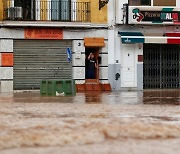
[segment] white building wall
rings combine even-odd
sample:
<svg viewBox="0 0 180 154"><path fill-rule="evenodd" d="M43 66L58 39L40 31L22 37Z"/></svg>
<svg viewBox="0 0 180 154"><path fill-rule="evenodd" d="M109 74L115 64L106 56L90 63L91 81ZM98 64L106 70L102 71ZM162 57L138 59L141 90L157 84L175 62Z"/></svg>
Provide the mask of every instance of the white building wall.
<svg viewBox="0 0 180 154"><path fill-rule="evenodd" d="M121 24L123 24L123 4L128 4L128 0L115 0L115 7L116 5L115 10L116 10L115 15L116 23Z"/></svg>
<svg viewBox="0 0 180 154"><path fill-rule="evenodd" d="M115 9L116 11L115 0L110 0L108 3L108 25L109 27L114 26L115 22L115 11L116 13Z"/></svg>
<svg viewBox="0 0 180 154"><path fill-rule="evenodd" d="M176 0L176 7L180 8L180 0Z"/></svg>
<svg viewBox="0 0 180 154"><path fill-rule="evenodd" d="M74 77L72 78L77 80L76 83L81 84L85 83L84 82L85 76L85 52L84 41L82 40L74 40L73 43L73 47L72 52L73 50L72 61L73 76Z"/></svg>
<svg viewBox="0 0 180 154"><path fill-rule="evenodd" d="M121 37L118 35L118 31L123 32L140 32L144 34L144 35L159 36L164 36L162 35L168 32L180 32L180 26L176 25L169 26L167 25L157 25L153 24L149 25L124 25L123 22L123 4L129 3L128 2L128 0L115 0L113 1L109 1L108 11L109 15L108 14L109 19L108 24L109 27L108 32L108 48L109 56L108 54L109 72L109 80L113 89L116 90L134 90L142 90L143 88L143 62L138 62L138 55L143 55L143 44L135 44L133 45L135 62L134 81L134 86L132 86L124 85L123 72L124 74L123 67L123 60L124 54L123 50L127 50L125 48L126 45L122 45L121 41ZM180 1L176 0L176 7L180 9ZM118 72L120 74L120 78L116 81L115 77ZM124 76L125 79L128 76ZM123 84L125 88L123 88Z"/></svg>
<svg viewBox="0 0 180 154"><path fill-rule="evenodd" d="M11 39L0 39L0 58L1 56L0 61L0 92L13 92L13 67L5 67L1 65L2 63L2 53L13 53L13 40Z"/></svg>

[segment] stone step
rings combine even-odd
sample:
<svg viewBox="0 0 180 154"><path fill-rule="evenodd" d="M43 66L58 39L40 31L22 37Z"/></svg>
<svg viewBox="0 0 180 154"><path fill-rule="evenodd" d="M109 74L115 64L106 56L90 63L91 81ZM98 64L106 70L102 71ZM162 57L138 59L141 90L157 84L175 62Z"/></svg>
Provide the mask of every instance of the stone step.
<svg viewBox="0 0 180 154"><path fill-rule="evenodd" d="M93 91L111 91L111 87L110 84L105 84L97 83L89 84L91 83L86 83L84 84L76 84L77 92Z"/></svg>

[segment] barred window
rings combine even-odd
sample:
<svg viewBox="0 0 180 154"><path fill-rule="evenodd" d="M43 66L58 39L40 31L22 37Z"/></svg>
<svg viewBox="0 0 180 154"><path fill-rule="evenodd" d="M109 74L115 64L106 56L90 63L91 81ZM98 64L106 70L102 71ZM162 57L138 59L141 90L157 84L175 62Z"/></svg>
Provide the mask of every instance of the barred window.
<svg viewBox="0 0 180 154"><path fill-rule="evenodd" d="M154 0L154 6L176 6L176 0Z"/></svg>
<svg viewBox="0 0 180 154"><path fill-rule="evenodd" d="M134 6L138 6L142 5L147 6L151 6L151 0L129 0L129 5Z"/></svg>
<svg viewBox="0 0 180 154"><path fill-rule="evenodd" d="M176 6L176 0L129 0L129 5L132 6L151 6L151 1L153 1L153 5L156 6Z"/></svg>

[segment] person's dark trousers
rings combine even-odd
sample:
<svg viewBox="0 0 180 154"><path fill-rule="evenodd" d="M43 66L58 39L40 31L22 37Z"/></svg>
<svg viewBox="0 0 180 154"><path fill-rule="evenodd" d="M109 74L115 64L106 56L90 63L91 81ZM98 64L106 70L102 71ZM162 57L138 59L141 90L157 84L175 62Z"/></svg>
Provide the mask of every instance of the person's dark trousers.
<svg viewBox="0 0 180 154"><path fill-rule="evenodd" d="M95 79L95 72L92 70L88 70L88 74L87 75L88 79Z"/></svg>

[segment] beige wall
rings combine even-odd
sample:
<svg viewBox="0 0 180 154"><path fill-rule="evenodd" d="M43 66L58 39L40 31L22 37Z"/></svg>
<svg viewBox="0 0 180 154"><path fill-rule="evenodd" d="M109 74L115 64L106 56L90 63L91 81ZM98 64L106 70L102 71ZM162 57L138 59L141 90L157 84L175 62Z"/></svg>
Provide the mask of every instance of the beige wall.
<svg viewBox="0 0 180 154"><path fill-rule="evenodd" d="M4 19L3 18L3 2L2 1L4 0L0 0L0 20Z"/></svg>
<svg viewBox="0 0 180 154"><path fill-rule="evenodd" d="M107 5L105 5L100 11L99 8L99 0L76 0L79 2L91 2L91 22L94 23L107 23Z"/></svg>

